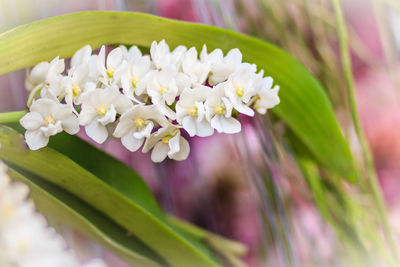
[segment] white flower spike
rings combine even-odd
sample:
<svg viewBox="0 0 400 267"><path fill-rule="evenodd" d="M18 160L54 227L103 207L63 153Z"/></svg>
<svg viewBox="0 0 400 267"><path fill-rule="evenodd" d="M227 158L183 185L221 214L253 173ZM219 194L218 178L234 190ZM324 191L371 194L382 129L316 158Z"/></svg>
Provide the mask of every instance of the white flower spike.
<svg viewBox="0 0 400 267"><path fill-rule="evenodd" d="M264 78L264 70L257 71L257 65L242 62L242 55L238 48L231 49L225 56L220 48L208 53L205 44L199 56L195 47L188 49L184 46L178 46L172 52L164 39L158 44L155 40L150 47L150 55L143 55L137 46L133 46L128 49L124 46L116 47L106 55L106 48L102 47L98 55L92 53L91 47L87 45L77 51L71 59L71 68L64 73L64 60L57 57L53 61L40 63L27 73L26 88L31 91L28 105L34 101L29 113L20 120L26 131L26 140L29 147L35 150L47 145L49 137L63 130L73 135L79 130L78 123L85 127L86 134L96 142L101 144L107 140L111 132L130 151L136 151L142 146L145 153L152 149L151 158L154 162L160 162L167 158L178 160L187 159L190 150L189 143L181 135L181 128L191 136L207 137L213 135L214 129L220 133L234 134L241 131L241 124L238 119L241 115L254 116L254 111L264 114L279 103L279 86L272 87L273 81L271 77Z"/></svg>

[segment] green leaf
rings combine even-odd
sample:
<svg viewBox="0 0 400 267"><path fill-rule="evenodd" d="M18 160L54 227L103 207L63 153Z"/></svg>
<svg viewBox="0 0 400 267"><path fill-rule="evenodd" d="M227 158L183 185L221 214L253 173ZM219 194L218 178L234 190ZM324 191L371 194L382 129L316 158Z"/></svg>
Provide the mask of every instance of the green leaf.
<svg viewBox="0 0 400 267"><path fill-rule="evenodd" d="M0 35L0 75L12 71L34 65L43 60L50 60L56 56L69 57L78 49L89 43L94 49L103 44L133 44L148 48L152 41L165 39L172 48L179 45L194 46L200 49L203 44L207 44L209 50L219 48L226 52L233 48L238 48L242 51L245 61L256 64L260 68L264 69L266 74L272 76L281 87L280 93L281 103L277 108L272 109L290 128L324 166L351 180L354 178L354 167L350 151L342 135L329 100L320 84L301 63L281 49L260 40L246 36L227 30L209 26L176 21L139 13L90 11L65 15L42 20L15 28Z"/></svg>
<svg viewBox="0 0 400 267"><path fill-rule="evenodd" d="M107 216L139 239L163 258L169 264L173 266L219 266L210 250L197 237L174 228L169 224L166 218L157 205L149 190L141 178L127 166L100 151L77 137L64 134L57 135L47 147L38 151L31 151L26 147L23 136L10 128L0 125L0 158L11 164L29 172L69 192ZM74 155L74 160L68 156ZM96 176L90 170L100 175ZM58 148L63 154L57 152Z"/></svg>
<svg viewBox="0 0 400 267"><path fill-rule="evenodd" d="M166 265L158 255L133 235L127 235L126 230L116 224L111 220L73 195L27 172L20 170L18 171L10 167L8 173L13 180L22 182L29 186L30 190L30 198L34 200L37 209L43 214L56 221L66 224L79 231L111 251L127 262L135 266L161 266Z"/></svg>

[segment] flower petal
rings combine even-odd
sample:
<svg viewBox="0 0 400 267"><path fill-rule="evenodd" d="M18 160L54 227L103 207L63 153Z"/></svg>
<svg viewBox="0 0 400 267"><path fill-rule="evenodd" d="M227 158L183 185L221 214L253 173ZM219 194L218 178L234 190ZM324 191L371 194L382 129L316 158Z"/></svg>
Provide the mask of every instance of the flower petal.
<svg viewBox="0 0 400 267"><path fill-rule="evenodd" d="M184 137L179 136L179 145L180 149L179 152L175 153L170 158L178 161L182 161L186 159L187 159L188 156L190 152L190 147L188 141L183 138Z"/></svg>
<svg viewBox="0 0 400 267"><path fill-rule="evenodd" d="M156 163L161 162L166 158L169 150L169 148L168 144L165 144L161 142L158 142L154 147L151 154L151 160Z"/></svg>
<svg viewBox="0 0 400 267"><path fill-rule="evenodd" d="M133 132L134 131L130 131L128 134L124 135L121 139L122 144L130 151L133 152L137 151L143 143L144 142L144 138L142 138L138 139L134 137Z"/></svg>
<svg viewBox="0 0 400 267"><path fill-rule="evenodd" d="M71 115L62 120L62 127L64 130L66 132L71 135L73 135L79 132L80 129L79 126L78 118L75 115L71 114Z"/></svg>
<svg viewBox="0 0 400 267"><path fill-rule="evenodd" d="M108 136L108 132L105 126L104 126L96 120L93 120L90 124L86 125L85 128L86 134L96 142L100 144L104 143L106 140Z"/></svg>
<svg viewBox="0 0 400 267"><path fill-rule="evenodd" d="M35 130L37 129L44 124L44 119L39 112L29 112L20 119L20 124L27 130Z"/></svg>
<svg viewBox="0 0 400 267"><path fill-rule="evenodd" d="M25 139L27 144L31 150L37 150L44 147L48 144L49 140L49 137L46 137L39 128L38 130L32 131L29 130L25 132Z"/></svg>

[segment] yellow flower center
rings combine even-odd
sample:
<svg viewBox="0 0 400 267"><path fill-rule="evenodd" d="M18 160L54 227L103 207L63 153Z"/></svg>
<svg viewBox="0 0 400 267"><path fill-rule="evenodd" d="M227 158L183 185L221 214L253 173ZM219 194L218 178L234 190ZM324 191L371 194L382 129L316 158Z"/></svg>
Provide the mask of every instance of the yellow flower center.
<svg viewBox="0 0 400 267"><path fill-rule="evenodd" d="M242 97L244 95L244 91L245 91L243 87L242 86L239 86L235 87L236 94L240 97Z"/></svg>
<svg viewBox="0 0 400 267"><path fill-rule="evenodd" d="M136 88L137 83L139 82L139 78L137 76L133 76L131 80L131 83L134 88Z"/></svg>
<svg viewBox="0 0 400 267"><path fill-rule="evenodd" d="M102 105L98 107L97 110L98 115L103 116L107 113L107 108Z"/></svg>
<svg viewBox="0 0 400 267"><path fill-rule="evenodd" d="M134 121L135 126L139 128L144 126L145 124L145 120L142 118L136 118Z"/></svg>
<svg viewBox="0 0 400 267"><path fill-rule="evenodd" d="M165 86L161 86L160 89L161 94L167 93L169 90L169 88Z"/></svg>
<svg viewBox="0 0 400 267"><path fill-rule="evenodd" d="M45 119L45 125L48 126L50 125L48 124L53 124L54 126L55 122L55 121L53 117L51 116L47 116Z"/></svg>
<svg viewBox="0 0 400 267"><path fill-rule="evenodd" d="M190 116L197 116L198 114L198 108L195 106L193 106L189 108L187 112Z"/></svg>
<svg viewBox="0 0 400 267"><path fill-rule="evenodd" d="M169 140L174 136L170 135L166 135L168 136L163 137L161 140L162 143L167 144L169 143Z"/></svg>
<svg viewBox="0 0 400 267"><path fill-rule="evenodd" d="M214 108L214 112L219 115L223 115L225 112L225 108L221 105L219 105Z"/></svg>
<svg viewBox="0 0 400 267"><path fill-rule="evenodd" d="M114 69L109 66L108 66L106 70L106 73L109 78L113 78L114 73Z"/></svg>
<svg viewBox="0 0 400 267"><path fill-rule="evenodd" d="M75 96L75 97L79 95L82 91L80 87L79 86L75 84L72 89L73 96Z"/></svg>

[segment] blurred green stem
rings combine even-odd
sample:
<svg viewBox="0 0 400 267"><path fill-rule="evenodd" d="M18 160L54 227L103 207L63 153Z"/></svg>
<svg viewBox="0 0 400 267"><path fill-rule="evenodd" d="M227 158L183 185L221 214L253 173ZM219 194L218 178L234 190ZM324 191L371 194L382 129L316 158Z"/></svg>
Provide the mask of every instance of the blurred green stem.
<svg viewBox="0 0 400 267"><path fill-rule="evenodd" d="M18 122L26 113L26 111L13 111L15 112L10 112L0 113L0 123L7 123Z"/></svg>
<svg viewBox="0 0 400 267"><path fill-rule="evenodd" d="M337 27L337 31L344 74L348 89L347 92L349 100L351 114L355 130L361 146L367 173L367 180L368 182L378 209L379 214L383 223L383 228L385 235L396 261L398 260L398 258L394 241L391 235L391 231L388 220L382 194L379 185L377 176L375 170L372 156L368 144L361 128L357 113L357 109L355 95L354 78L353 80L352 66L348 46L348 38L346 25L341 3L340 0L331 0L335 14Z"/></svg>

